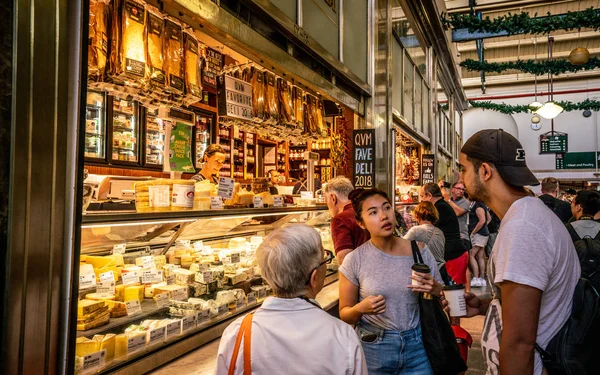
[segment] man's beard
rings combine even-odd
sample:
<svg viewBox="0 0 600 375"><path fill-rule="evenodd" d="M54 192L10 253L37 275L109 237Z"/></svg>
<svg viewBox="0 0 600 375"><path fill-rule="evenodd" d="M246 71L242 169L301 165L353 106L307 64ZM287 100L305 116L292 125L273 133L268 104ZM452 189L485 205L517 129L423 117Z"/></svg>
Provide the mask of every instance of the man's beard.
<svg viewBox="0 0 600 375"><path fill-rule="evenodd" d="M482 183L478 172L474 179L474 185L469 189L467 191L469 195L469 199L472 201L484 202L488 206L490 199L489 193L486 187Z"/></svg>

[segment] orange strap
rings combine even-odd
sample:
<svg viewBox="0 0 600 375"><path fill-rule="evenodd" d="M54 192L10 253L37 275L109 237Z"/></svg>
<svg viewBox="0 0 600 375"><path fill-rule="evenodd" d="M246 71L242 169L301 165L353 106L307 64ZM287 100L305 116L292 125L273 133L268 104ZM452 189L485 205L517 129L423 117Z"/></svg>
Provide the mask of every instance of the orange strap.
<svg viewBox="0 0 600 375"><path fill-rule="evenodd" d="M233 351L228 373L228 375L234 375L234 372L243 336L244 340L244 375L251 375L251 332L253 313L249 313L243 320L240 326Z"/></svg>

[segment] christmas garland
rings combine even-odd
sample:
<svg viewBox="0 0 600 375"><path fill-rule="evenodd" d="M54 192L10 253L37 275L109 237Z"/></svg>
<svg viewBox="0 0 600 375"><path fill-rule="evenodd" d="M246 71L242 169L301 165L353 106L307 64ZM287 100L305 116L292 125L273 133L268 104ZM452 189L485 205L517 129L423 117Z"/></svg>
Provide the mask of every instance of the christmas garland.
<svg viewBox="0 0 600 375"><path fill-rule="evenodd" d="M526 113L535 110L535 108L530 108L529 105L510 105L503 103L499 104L488 101L469 101L472 107L496 111L506 114ZM567 101L557 101L555 103L563 108L565 112L589 110L594 111L600 111L600 101L587 99L581 102L575 103Z"/></svg>
<svg viewBox="0 0 600 375"><path fill-rule="evenodd" d="M571 30L578 30L582 28L590 28L596 31L600 28L600 9L589 8L585 10L576 12L568 12L563 15L553 15L549 12L547 17L537 18L537 13L532 17L527 13L512 14L510 13L491 20L488 16L480 20L476 15L466 14L450 14L448 19L447 15L442 13L442 23L447 27L451 27L454 29L460 29L467 28L470 33L478 32L489 33L493 33L506 32L510 35L523 33L534 34L548 34L560 30L570 31Z"/></svg>
<svg viewBox="0 0 600 375"><path fill-rule="evenodd" d="M533 60L520 60L501 63L491 63L486 61L482 62L471 59L467 59L461 62L460 66L470 71L483 71L487 73L500 73L507 70L517 70L536 75L543 75L550 72L554 75L559 75L569 72L573 73L583 70L592 70L600 67L600 59L596 57L592 57L584 65L575 65L566 60L557 60L536 62Z"/></svg>

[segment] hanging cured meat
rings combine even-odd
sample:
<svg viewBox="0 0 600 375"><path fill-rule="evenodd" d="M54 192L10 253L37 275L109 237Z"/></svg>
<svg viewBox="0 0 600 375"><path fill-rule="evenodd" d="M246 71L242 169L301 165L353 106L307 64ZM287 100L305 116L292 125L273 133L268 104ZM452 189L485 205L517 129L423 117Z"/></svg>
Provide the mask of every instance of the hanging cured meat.
<svg viewBox="0 0 600 375"><path fill-rule="evenodd" d="M158 9L147 5L146 24L147 61L151 83L154 86L164 87L166 80L165 80L163 51L164 25L164 20Z"/></svg>
<svg viewBox="0 0 600 375"><path fill-rule="evenodd" d="M318 116L317 112L318 108L317 102L317 98L309 94L306 94L306 111L305 122L306 120L305 128L307 133L312 136L317 136L317 130Z"/></svg>
<svg viewBox="0 0 600 375"><path fill-rule="evenodd" d="M185 65L186 100L191 103L190 104L201 100L202 95L201 91L199 61L198 42L192 31L188 32L186 31L184 34L185 47L184 51Z"/></svg>
<svg viewBox="0 0 600 375"><path fill-rule="evenodd" d="M252 67L252 76L250 81L252 89L253 111L253 115L256 120L261 121L265 120L265 85L264 72L259 69Z"/></svg>
<svg viewBox="0 0 600 375"><path fill-rule="evenodd" d="M322 100L318 100L317 111L316 110L317 116L317 121L316 125L317 129L317 134L320 135L325 135L326 131L323 116L324 118L323 111L324 113L323 102Z"/></svg>
<svg viewBox="0 0 600 375"><path fill-rule="evenodd" d="M294 117L298 128L302 130L304 127L304 107L305 107L303 90L296 86L294 86L293 91L293 105Z"/></svg>
<svg viewBox="0 0 600 375"><path fill-rule="evenodd" d="M122 37L120 61L122 74L126 76L130 84L135 86L141 84L145 79L146 69L146 45L144 42L145 20L146 21L144 6L143 4L132 0L128 0L124 3L122 15Z"/></svg>
<svg viewBox="0 0 600 375"><path fill-rule="evenodd" d="M183 51L182 28L179 22L169 17L165 21L165 28L163 48L164 48L164 63L167 85L167 90L178 95L182 95L184 91Z"/></svg>
<svg viewBox="0 0 600 375"><path fill-rule="evenodd" d="M277 95L275 75L269 72L265 72L265 77L266 82L265 89L265 95L266 119L271 121L275 123L279 121L279 105Z"/></svg>
<svg viewBox="0 0 600 375"><path fill-rule="evenodd" d="M277 78L277 82L278 94L280 109L280 118L282 122L288 123L292 123L294 119L295 115L293 111L293 107L292 92L291 87L288 82L281 78Z"/></svg>
<svg viewBox="0 0 600 375"><path fill-rule="evenodd" d="M106 67L108 51L108 38L110 13L108 4L108 0L90 0L89 34L88 55L88 76L91 81L103 81Z"/></svg>
<svg viewBox="0 0 600 375"><path fill-rule="evenodd" d="M121 16L122 0L112 0L110 36L109 61L108 74L110 79L113 81L120 75L121 71L120 61L121 49Z"/></svg>

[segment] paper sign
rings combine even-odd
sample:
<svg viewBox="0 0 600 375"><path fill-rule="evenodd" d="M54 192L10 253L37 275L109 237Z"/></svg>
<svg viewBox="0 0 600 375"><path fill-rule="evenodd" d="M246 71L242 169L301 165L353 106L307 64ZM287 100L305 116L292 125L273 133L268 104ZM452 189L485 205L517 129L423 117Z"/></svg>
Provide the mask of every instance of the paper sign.
<svg viewBox="0 0 600 375"><path fill-rule="evenodd" d="M163 281L163 271L161 270L144 270L142 273L142 283L144 284L155 283L159 283Z"/></svg>
<svg viewBox="0 0 600 375"><path fill-rule="evenodd" d="M181 334L181 328L182 322L181 320L177 320L176 322L171 323L166 326L166 338L169 339L175 336L177 336Z"/></svg>
<svg viewBox="0 0 600 375"><path fill-rule="evenodd" d="M264 207L263 202L263 200L261 196L254 196L253 202L254 208L262 208Z"/></svg>
<svg viewBox="0 0 600 375"><path fill-rule="evenodd" d="M197 282L207 284L213 281L213 272L211 271L203 271L197 273L195 278Z"/></svg>
<svg viewBox="0 0 600 375"><path fill-rule="evenodd" d="M149 331L148 336L148 344L151 345L159 343L162 343L165 339L165 331L166 333L165 327L162 327Z"/></svg>
<svg viewBox="0 0 600 375"><path fill-rule="evenodd" d="M128 272L126 273L122 273L122 279L123 285L126 285L135 283L139 283L140 281L139 274L138 276L137 272Z"/></svg>
<svg viewBox="0 0 600 375"><path fill-rule="evenodd" d="M170 306L170 299L168 293L163 293L156 295L154 298L156 302L157 308L162 308Z"/></svg>
<svg viewBox="0 0 600 375"><path fill-rule="evenodd" d="M99 293L108 293L115 294L115 284L114 280L110 281L101 282L97 285L96 292Z"/></svg>
<svg viewBox="0 0 600 375"><path fill-rule="evenodd" d="M152 256L144 256L146 257L142 257L142 268L145 269L153 269L157 266L156 265L154 261L154 257Z"/></svg>
<svg viewBox="0 0 600 375"><path fill-rule="evenodd" d="M187 288L183 288L176 290L172 291L171 299L181 301L186 300L188 297Z"/></svg>
<svg viewBox="0 0 600 375"><path fill-rule="evenodd" d="M81 275L80 278L79 285L79 289L85 289L90 288L96 286L96 278L95 274L88 274L84 275Z"/></svg>
<svg viewBox="0 0 600 375"><path fill-rule="evenodd" d="M301 199L310 199L314 198L313 193L313 192L306 191L302 191L301 193L300 191Z"/></svg>
<svg viewBox="0 0 600 375"><path fill-rule="evenodd" d="M132 337L128 338L127 349L129 354L139 351L145 348L146 342L146 336L144 335L137 335Z"/></svg>
<svg viewBox="0 0 600 375"><path fill-rule="evenodd" d="M218 192L218 196L226 199L230 199L233 197L234 183L234 179L221 177L219 180Z"/></svg>
<svg viewBox="0 0 600 375"><path fill-rule="evenodd" d="M240 253L238 252L234 252L236 253L231 253L230 257L231 259L231 263L240 263Z"/></svg>
<svg viewBox="0 0 600 375"><path fill-rule="evenodd" d="M228 306L227 304L223 304L218 307L218 315L220 316L226 314L228 311Z"/></svg>
<svg viewBox="0 0 600 375"><path fill-rule="evenodd" d="M171 285L176 283L176 275L174 274L170 274L170 275L166 277L166 279L167 285Z"/></svg>
<svg viewBox="0 0 600 375"><path fill-rule="evenodd" d="M186 331L190 329L195 328L197 316L195 315L189 315L191 316L187 316L182 319L182 332Z"/></svg>
<svg viewBox="0 0 600 375"><path fill-rule="evenodd" d="M112 270L107 272L99 274L99 278L101 282L108 281L114 281L115 279L113 271Z"/></svg>
<svg viewBox="0 0 600 375"><path fill-rule="evenodd" d="M210 197L211 205L211 210L218 210L223 209L223 202L221 198L222 197Z"/></svg>
<svg viewBox="0 0 600 375"><path fill-rule="evenodd" d="M142 312L141 305L139 300L132 300L134 301L129 301L125 302L127 310L127 314L128 316L140 313Z"/></svg>
<svg viewBox="0 0 600 375"><path fill-rule="evenodd" d="M97 352L84 356L83 363L82 371L87 371L97 369L104 366L106 353L106 349L101 351Z"/></svg>
<svg viewBox="0 0 600 375"><path fill-rule="evenodd" d="M249 305L255 304L257 302L256 298L256 294L253 292L251 292L247 294L248 304Z"/></svg>
<svg viewBox="0 0 600 375"><path fill-rule="evenodd" d="M120 244L118 244L113 246L113 254L124 254L126 251L126 244L124 243Z"/></svg>
<svg viewBox="0 0 600 375"><path fill-rule="evenodd" d="M199 312L198 311L197 318L197 323L200 324L205 322L208 321L209 317L209 310L207 309Z"/></svg>
<svg viewBox="0 0 600 375"><path fill-rule="evenodd" d="M283 207L283 198L280 196L273 196L274 207Z"/></svg>

